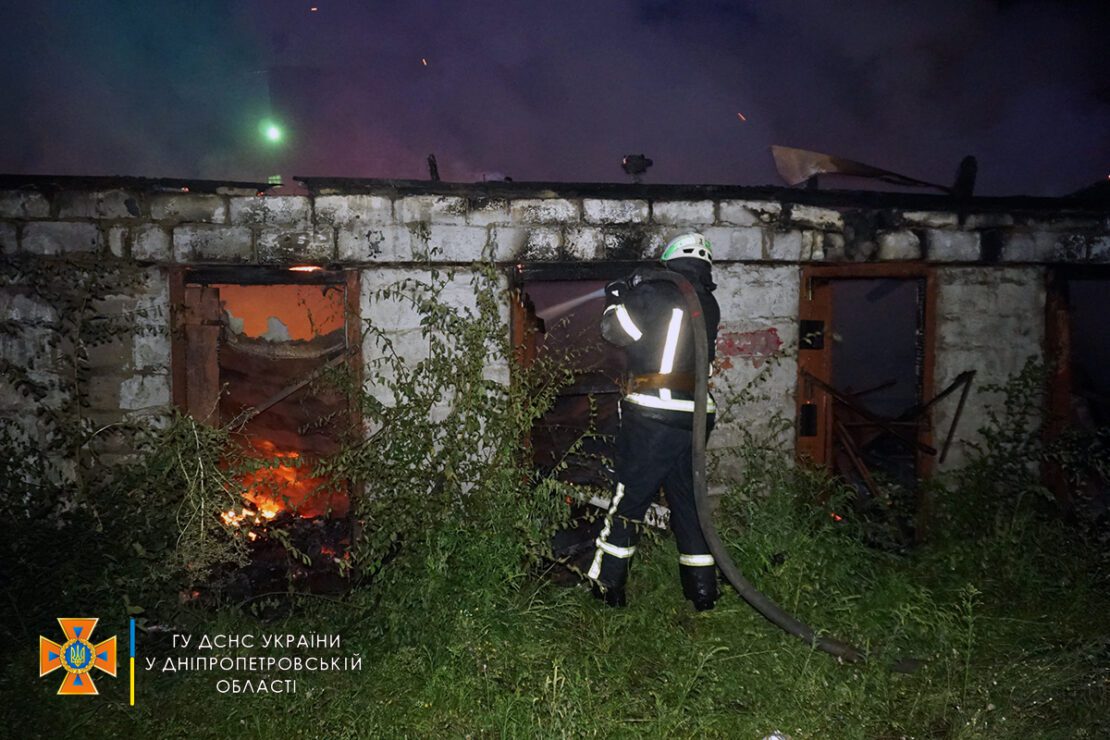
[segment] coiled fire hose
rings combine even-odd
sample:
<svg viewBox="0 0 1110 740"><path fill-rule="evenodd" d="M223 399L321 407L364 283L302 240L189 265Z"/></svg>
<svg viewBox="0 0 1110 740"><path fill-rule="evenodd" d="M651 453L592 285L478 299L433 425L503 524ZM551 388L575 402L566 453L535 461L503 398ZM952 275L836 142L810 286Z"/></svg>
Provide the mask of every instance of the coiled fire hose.
<svg viewBox="0 0 1110 740"><path fill-rule="evenodd" d="M712 518L707 490L706 469L706 434L708 382L708 344L701 304L695 289L685 277L672 271L660 271L649 278L669 281L679 288L692 317L696 364L695 373L692 462L696 510L700 527L718 567L741 598L766 619L788 633L845 662L862 662L867 658L862 651L851 645L829 637L816 634L813 629L784 610L771 599L756 589L741 573L734 563L719 536Z"/></svg>

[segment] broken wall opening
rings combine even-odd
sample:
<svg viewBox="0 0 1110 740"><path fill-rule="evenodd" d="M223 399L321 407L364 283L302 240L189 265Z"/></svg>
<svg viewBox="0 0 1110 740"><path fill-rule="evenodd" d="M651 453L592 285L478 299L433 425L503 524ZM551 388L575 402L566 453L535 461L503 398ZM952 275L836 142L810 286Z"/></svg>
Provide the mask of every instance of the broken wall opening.
<svg viewBox="0 0 1110 740"><path fill-rule="evenodd" d="M311 474L314 463L339 451L342 434L353 420L348 395L323 380L328 371L345 366L358 372L357 274L318 270L307 272L258 268L202 268L176 271L170 279L174 309L173 356L173 394L176 405L205 423L230 427L244 457L253 462L236 480L245 488L243 506L223 513L224 523L241 529L251 544L251 563L237 577L237 593L283 589L286 580L301 580L309 591L332 591L344 587L336 559L345 557L351 541L350 486L345 482L322 479ZM309 556L309 563L294 563L288 556L286 541Z"/></svg>

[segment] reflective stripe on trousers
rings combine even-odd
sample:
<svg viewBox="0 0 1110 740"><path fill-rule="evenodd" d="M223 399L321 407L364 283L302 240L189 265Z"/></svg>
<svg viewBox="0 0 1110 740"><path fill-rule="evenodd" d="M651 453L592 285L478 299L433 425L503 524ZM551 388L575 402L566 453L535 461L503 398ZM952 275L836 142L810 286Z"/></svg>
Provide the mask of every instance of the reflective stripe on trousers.
<svg viewBox="0 0 1110 740"><path fill-rule="evenodd" d="M635 547L621 547L607 543L606 538L612 530L612 518L615 514L620 501L624 495L624 484L618 483L617 488L606 517L604 526L596 541L597 548L595 556L587 575L591 579L595 580L600 576L603 554L607 553L617 558L630 558L635 551Z"/></svg>
<svg viewBox="0 0 1110 740"><path fill-rule="evenodd" d="M679 554L679 564L694 567L706 567L715 565L715 560L711 554Z"/></svg>

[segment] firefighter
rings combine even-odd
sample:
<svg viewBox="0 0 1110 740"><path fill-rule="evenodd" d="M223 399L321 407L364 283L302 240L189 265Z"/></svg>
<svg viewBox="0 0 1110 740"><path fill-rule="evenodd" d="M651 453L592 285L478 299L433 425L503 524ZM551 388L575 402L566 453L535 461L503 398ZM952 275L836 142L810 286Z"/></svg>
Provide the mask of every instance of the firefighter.
<svg viewBox="0 0 1110 740"><path fill-rule="evenodd" d="M692 425L695 352L692 337L694 324L679 290L672 282L652 278L660 272L659 267L637 269L628 278L608 284L601 328L604 339L625 349L630 378L619 406L620 423L615 456L616 486L588 572L594 595L612 607L626 605L625 587L630 560L635 550L643 518L661 486L670 509L670 525L677 543L680 579L685 596L699 612L713 608L718 595L716 565L699 526L695 505L692 469ZM672 240L661 254L662 267L679 273L693 285L699 297L712 363L720 311L713 292L711 245L703 235L689 232ZM707 399L708 425L699 433L708 434L716 410L711 397Z"/></svg>

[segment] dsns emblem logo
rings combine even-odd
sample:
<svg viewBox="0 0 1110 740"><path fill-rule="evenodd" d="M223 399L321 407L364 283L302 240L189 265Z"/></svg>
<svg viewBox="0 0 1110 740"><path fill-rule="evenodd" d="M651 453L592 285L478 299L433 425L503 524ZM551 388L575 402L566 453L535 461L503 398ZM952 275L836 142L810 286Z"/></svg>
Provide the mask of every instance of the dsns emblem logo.
<svg viewBox="0 0 1110 740"><path fill-rule="evenodd" d="M59 695L94 695L99 693L92 678L92 669L98 669L112 677L116 677L116 636L94 645L89 639L99 619L93 618L59 618L58 621L66 638L65 644L58 644L40 635L39 666L41 677L62 667L66 673L58 692Z"/></svg>

